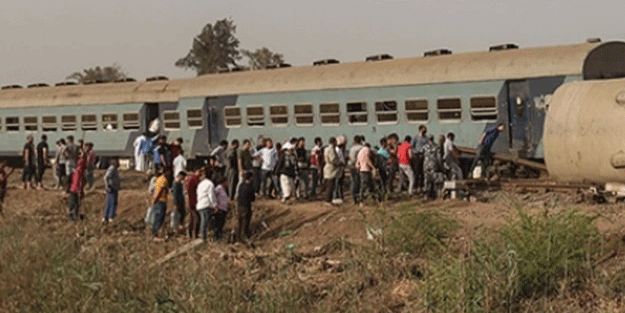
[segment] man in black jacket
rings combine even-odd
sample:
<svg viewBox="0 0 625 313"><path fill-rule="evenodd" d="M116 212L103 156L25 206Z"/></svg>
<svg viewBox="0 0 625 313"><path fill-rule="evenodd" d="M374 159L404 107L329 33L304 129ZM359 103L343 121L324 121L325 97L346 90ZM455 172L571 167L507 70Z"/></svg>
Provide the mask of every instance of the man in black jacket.
<svg viewBox="0 0 625 313"><path fill-rule="evenodd" d="M244 242L251 237L250 225L252 217L252 204L255 200L255 194L253 184L253 172L246 172L243 177L244 181L240 186L237 198L237 211L238 219L237 240Z"/></svg>

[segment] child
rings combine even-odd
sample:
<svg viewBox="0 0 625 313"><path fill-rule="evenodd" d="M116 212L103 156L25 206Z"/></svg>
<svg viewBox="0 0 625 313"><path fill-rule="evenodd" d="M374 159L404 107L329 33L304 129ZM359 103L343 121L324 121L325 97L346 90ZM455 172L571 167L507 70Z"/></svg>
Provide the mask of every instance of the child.
<svg viewBox="0 0 625 313"><path fill-rule="evenodd" d="M14 169L15 168L10 168L8 174L5 170L6 164L6 160L2 160L0 163L0 214L2 214L3 203L6 192L7 183L9 176L13 173Z"/></svg>
<svg viewBox="0 0 625 313"><path fill-rule="evenodd" d="M253 177L253 173L247 171L244 176L244 181L241 185L239 191L237 199L238 228L238 232L237 237L239 241L244 242L251 237L250 225L252 217L252 204L255 200L255 196L254 189L252 183Z"/></svg>
<svg viewBox="0 0 625 313"><path fill-rule="evenodd" d="M111 160L110 165L106 172L104 176L104 181L106 193L106 202L104 210L103 224L104 223L112 222L116 215L117 206L118 202L118 194L120 187L120 179L118 169L118 161L115 159Z"/></svg>
<svg viewBox="0 0 625 313"><path fill-rule="evenodd" d="M71 182L69 192L69 220L76 221L82 217L79 215L80 199L83 195L84 183L85 177L86 161L85 154L81 151L79 152L79 156L76 168L73 173L71 178Z"/></svg>
<svg viewBox="0 0 625 313"><path fill-rule="evenodd" d="M185 210L184 183L186 176L186 171L179 171L176 175L172 188L173 201L174 209L172 213L171 228L179 234L181 234L184 232L184 228L183 224L185 217ZM181 155L177 156L180 157Z"/></svg>
<svg viewBox="0 0 625 313"><path fill-rule="evenodd" d="M220 240L223 234L223 230L228 212L229 198L226 191L227 185L227 180L222 177L215 180L217 186L215 189L216 201L216 205L213 216L214 226L214 237L215 241Z"/></svg>

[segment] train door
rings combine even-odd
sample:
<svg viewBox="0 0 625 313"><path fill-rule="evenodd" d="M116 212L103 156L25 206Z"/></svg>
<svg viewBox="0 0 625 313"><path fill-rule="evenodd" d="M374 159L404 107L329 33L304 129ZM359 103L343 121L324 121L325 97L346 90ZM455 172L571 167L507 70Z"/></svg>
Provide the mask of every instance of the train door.
<svg viewBox="0 0 625 313"><path fill-rule="evenodd" d="M150 123L155 119L159 118L159 104L157 103L145 103L144 108L145 112L144 110L142 125L143 127L142 131L146 132L147 131L149 130Z"/></svg>
<svg viewBox="0 0 625 313"><path fill-rule="evenodd" d="M525 152L528 151L528 143L530 116L529 111L531 98L530 95L529 84L527 80L521 80L517 81L508 81L508 128L510 151L513 155L524 157Z"/></svg>

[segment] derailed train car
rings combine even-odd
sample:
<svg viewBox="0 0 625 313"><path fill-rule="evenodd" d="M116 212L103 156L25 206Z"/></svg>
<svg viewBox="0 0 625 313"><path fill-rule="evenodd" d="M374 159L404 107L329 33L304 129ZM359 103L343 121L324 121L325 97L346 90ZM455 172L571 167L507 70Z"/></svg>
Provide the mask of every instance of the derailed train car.
<svg viewBox="0 0 625 313"><path fill-rule="evenodd" d="M493 46L490 51L454 54L446 50L430 52L421 57L398 59L368 57L369 61L340 64L336 62L316 62L314 66L282 67L266 70L206 75L188 79L59 86L50 87L35 85L30 88L7 88L0 91L0 156L16 156L21 148L27 134L39 135L45 132L52 141L69 135L96 143L99 155L131 157L133 140L156 118L161 120L162 132L171 138L182 137L185 141L183 148L190 157L205 157L222 140L267 137L277 140L300 135L311 141L315 136L348 135L363 134L371 143L390 133L415 134L418 125L427 125L430 133L437 134L455 132L458 146L474 146L485 127L501 122L508 126L492 151L532 159L543 159L543 126L549 100L556 89L565 82L622 76L625 71L625 42L588 42L572 45L519 49L513 45Z"/></svg>

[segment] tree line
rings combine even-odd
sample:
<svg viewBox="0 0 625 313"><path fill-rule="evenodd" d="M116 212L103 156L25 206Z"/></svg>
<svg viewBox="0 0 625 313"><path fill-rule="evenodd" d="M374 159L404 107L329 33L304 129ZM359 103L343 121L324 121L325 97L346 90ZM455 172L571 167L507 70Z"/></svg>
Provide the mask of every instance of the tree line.
<svg viewBox="0 0 625 313"><path fill-rule="evenodd" d="M249 50L239 48L240 40L235 36L236 26L232 19L220 19L213 24L208 23L204 26L199 34L193 37L189 53L175 61L175 66L190 70L194 70L198 76L201 75L233 70L261 70L273 66L278 66L284 63L284 55L276 53L265 47ZM67 75L66 80L73 80L79 83L110 82L121 81L128 78L128 74L117 63L109 66L97 66ZM248 64L238 63L245 58Z"/></svg>

